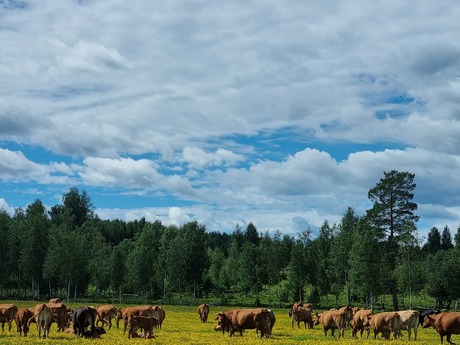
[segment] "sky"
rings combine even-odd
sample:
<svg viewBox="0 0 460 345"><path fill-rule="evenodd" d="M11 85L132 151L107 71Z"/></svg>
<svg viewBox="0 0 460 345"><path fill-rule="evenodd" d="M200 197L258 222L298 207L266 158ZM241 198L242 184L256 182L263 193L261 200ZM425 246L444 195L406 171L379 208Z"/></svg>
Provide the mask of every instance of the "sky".
<svg viewBox="0 0 460 345"><path fill-rule="evenodd" d="M241 1L175 0L161 1L139 0L0 0L0 207L11 214L39 198L47 208L62 203L62 197L72 186L88 193L100 219L141 219L179 225L196 220L209 231L232 232L237 225L244 229L251 221L260 232L295 234L308 229L317 232L326 219L331 224L338 223L349 206L360 216L372 206L367 193L383 178L385 170L415 173L414 202L418 203L418 230L422 241L432 227L449 227L453 236L460 224L460 6L456 0L382 1L325 0Z"/></svg>

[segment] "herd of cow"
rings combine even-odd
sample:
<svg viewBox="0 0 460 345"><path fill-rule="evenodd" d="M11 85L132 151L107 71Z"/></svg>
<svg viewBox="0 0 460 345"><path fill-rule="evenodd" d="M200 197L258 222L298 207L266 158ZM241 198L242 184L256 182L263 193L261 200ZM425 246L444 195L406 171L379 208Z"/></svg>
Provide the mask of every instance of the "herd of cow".
<svg viewBox="0 0 460 345"><path fill-rule="evenodd" d="M313 313L313 306L309 303L295 303L289 311L292 328L296 322L299 328L302 321L305 328L311 329L316 325L321 325L325 336L330 329L332 337L337 329L340 337L344 337L345 328L350 328L352 337L357 337L358 331L362 337L365 330L368 337L372 330L375 339L380 333L383 339L390 339L392 333L394 340L402 336L401 330L406 330L408 334L408 340L411 340L412 332L416 341L418 328L421 324L423 328L434 327L440 336L442 345L445 336L448 343L452 344L451 339L451 334L460 334L460 312L442 312L436 309L420 310L408 310L393 312L385 312L375 313L371 310L361 309L357 307L346 306L339 309L333 309L319 313ZM224 311L216 315L217 325L214 329L223 333L228 332L231 336L238 331L241 336L244 329L256 329L256 333L260 331L261 337L270 337L275 321L275 316L271 310L261 308L257 309L237 309Z"/></svg>
<svg viewBox="0 0 460 345"><path fill-rule="evenodd" d="M6 322L11 332L13 319L16 323L19 334L26 336L32 323L36 323L39 336L48 337L51 324L55 322L59 331L75 334L77 337L92 338L98 338L105 333L104 324L110 330L114 319L118 329L120 320L124 321L124 335L128 329L128 338L140 337L145 338L154 338L154 328L160 329L166 314L161 306L153 306L147 305L122 308L115 308L112 304L98 307L85 306L74 309L67 308L59 299L52 299L47 303L42 303L30 308L23 308L19 309L13 304L0 304L0 322L2 326L2 333ZM321 313L313 313L313 306L309 303L295 303L289 311L292 328L296 323L299 328L302 321L305 328L311 329L316 325L321 325L325 336L330 329L332 337L337 329L340 337L344 337L345 328L350 328L352 337L356 337L359 331L361 338L365 330L368 337L372 330L375 339L379 333L385 339L402 337L401 330L406 330L410 341L413 332L415 341L417 337L417 330L420 324L423 328L434 327L440 336L442 345L445 336L448 343L451 343L451 334L460 334L460 312L442 312L438 310L408 310L393 312L385 312L375 313L371 310L347 306L337 309L328 310ZM256 333L260 333L260 337L271 337L276 318L272 310L264 308L254 309L235 309L219 312L216 317L217 324L214 328L215 331L228 332L231 338L237 331L241 336L246 329L255 329ZM202 323L207 323L210 308L208 303L199 305L197 310ZM137 331L143 329L143 334ZM69 328L72 321L73 327Z"/></svg>
<svg viewBox="0 0 460 345"><path fill-rule="evenodd" d="M68 333L74 334L78 337L91 338L89 339L99 338L106 333L103 325L107 325L109 330L112 328L112 319L116 321L117 329L119 326L119 320L124 320L124 335L128 331L128 338L133 338L137 337L150 338L154 337L154 328L160 329L165 318L166 314L164 310L161 306L138 306L122 308L116 308L112 305L106 305L97 307L85 306L72 309L66 307L59 298L53 298L47 303L42 303L30 308L23 308L19 309L13 304L0 304L0 322L2 326L2 333L6 322L11 332L13 319L16 323L18 332L26 337L32 323L36 323L38 333L40 337L47 338L49 334L50 328L53 322L57 323L58 332L62 331ZM139 329L144 331L144 333L138 333ZM73 328L69 327L72 322Z"/></svg>

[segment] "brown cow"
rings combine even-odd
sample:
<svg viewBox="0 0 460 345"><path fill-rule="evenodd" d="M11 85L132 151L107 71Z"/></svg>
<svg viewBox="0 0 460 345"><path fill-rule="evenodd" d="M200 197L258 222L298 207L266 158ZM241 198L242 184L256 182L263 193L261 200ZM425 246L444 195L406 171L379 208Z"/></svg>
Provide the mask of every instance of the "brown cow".
<svg viewBox="0 0 460 345"><path fill-rule="evenodd" d="M37 328L39 335L39 339L41 336L41 332L43 329L43 337L44 339L48 337L50 328L53 321L54 316L52 310L44 304L37 304L33 309L33 316L28 321L27 325L30 329L30 325L33 321L37 324Z"/></svg>
<svg viewBox="0 0 460 345"><path fill-rule="evenodd" d="M33 314L31 310L27 308L22 308L18 310L16 317L17 330L20 334L21 337L23 333L25 337L26 337L29 330L28 322L31 317L33 317Z"/></svg>
<svg viewBox="0 0 460 345"><path fill-rule="evenodd" d="M158 318L154 317L150 317L137 315L134 315L129 318L128 323L129 328L128 331L128 339L132 338L139 337L136 331L141 327L144 331L144 338L154 338L154 328L159 322Z"/></svg>
<svg viewBox="0 0 460 345"><path fill-rule="evenodd" d="M291 313L291 324L292 328L294 328L294 324L296 321L299 329L300 327L300 322L304 322L304 327L307 328L307 323L309 328L309 329L313 329L313 320L311 310L303 307L298 307L295 309L291 310L290 315Z"/></svg>
<svg viewBox="0 0 460 345"><path fill-rule="evenodd" d="M60 303L62 302L60 298L50 298L48 302L49 303Z"/></svg>
<svg viewBox="0 0 460 345"><path fill-rule="evenodd" d="M234 312L232 318L232 327L230 330L230 336L234 336L233 335L235 331L239 332L242 337L242 332L246 329L255 329L261 333L261 338L270 336L270 321L267 309L242 309Z"/></svg>
<svg viewBox="0 0 460 345"><path fill-rule="evenodd" d="M158 322L156 326L157 329L161 329L163 321L164 321L165 317L166 314L164 309L160 306L156 305L153 308L153 317L156 317L158 320Z"/></svg>
<svg viewBox="0 0 460 345"><path fill-rule="evenodd" d="M208 318L209 312L209 304L205 303L200 305L199 304L197 311L199 315L201 323L206 323Z"/></svg>
<svg viewBox="0 0 460 345"><path fill-rule="evenodd" d="M0 304L0 322L2 325L2 332L4 332L4 324L7 323L8 325L8 331L11 331L12 323L12 321L16 319L17 311L18 313L18 308L13 304Z"/></svg>
<svg viewBox="0 0 460 345"><path fill-rule="evenodd" d="M232 328L232 322L233 314L240 309L235 309L233 310L227 310L217 314L217 315L215 319L216 321L217 319L218 325L222 331L223 335L224 335L226 331L230 333L230 332Z"/></svg>
<svg viewBox="0 0 460 345"><path fill-rule="evenodd" d="M414 340L417 340L417 331L419 324L419 312L415 310L406 310L402 311L398 311L398 313L401 319L400 329L403 330L407 330L408 332L408 339L410 342L412 330L414 331ZM401 332L399 332L399 335L402 336Z"/></svg>
<svg viewBox="0 0 460 345"><path fill-rule="evenodd" d="M370 327L374 332L374 339L376 338L378 333L382 333L382 337L386 339L390 339L390 335L392 332L395 340L399 334L400 328L401 318L397 312L384 312L376 314L367 316L364 322L364 327Z"/></svg>
<svg viewBox="0 0 460 345"><path fill-rule="evenodd" d="M313 304L311 303L304 303L300 302L298 303L294 303L290 310L288 314L290 318L291 316L292 318L292 312L299 307L304 307L302 308L310 309L311 312L313 312Z"/></svg>
<svg viewBox="0 0 460 345"><path fill-rule="evenodd" d="M357 311L356 312L353 317L352 334L353 337L356 337L358 331L360 331L361 338L362 338L363 332L366 328L367 330L367 336L369 336L369 327L364 327L364 323L367 317L374 314L372 310L362 309L361 309Z"/></svg>
<svg viewBox="0 0 460 345"><path fill-rule="evenodd" d="M148 305L144 305L146 306L141 306L127 307L122 309L121 312L121 317L124 321L124 330L123 334L125 334L128 325L128 321L130 317L137 315L150 317L154 317L154 314L152 306Z"/></svg>
<svg viewBox="0 0 460 345"><path fill-rule="evenodd" d="M434 327L440 336L441 340L441 344L443 344L443 339L446 335L446 339L449 344L454 344L451 340L451 334L460 334L460 312L445 312L439 314L429 315L425 316L423 324L423 328Z"/></svg>
<svg viewBox="0 0 460 345"><path fill-rule="evenodd" d="M346 326L347 326L351 328L351 321L353 320L353 316L354 314L353 309L349 306L345 306L340 308L337 310L344 312L345 314L345 318Z"/></svg>
<svg viewBox="0 0 460 345"><path fill-rule="evenodd" d="M117 309L112 305L105 305L97 307L96 308L97 313L97 317L96 326L97 326L99 322L102 322L102 327L104 327L104 323L108 323L108 329L110 330L112 326L112 319L116 319L117 317Z"/></svg>
<svg viewBox="0 0 460 345"><path fill-rule="evenodd" d="M346 313L342 311L336 310L330 310L324 312L321 314L316 313L316 319L314 323L316 325L321 324L323 328L325 337L327 334L327 332L330 328L333 337L336 328L339 332L339 338L344 336L344 330L346 326Z"/></svg>
<svg viewBox="0 0 460 345"><path fill-rule="evenodd" d="M68 327L69 323L68 324L67 308L64 304L60 303L47 303L46 306L52 310L53 314L53 321L55 321L57 325L57 330L58 332L63 331Z"/></svg>

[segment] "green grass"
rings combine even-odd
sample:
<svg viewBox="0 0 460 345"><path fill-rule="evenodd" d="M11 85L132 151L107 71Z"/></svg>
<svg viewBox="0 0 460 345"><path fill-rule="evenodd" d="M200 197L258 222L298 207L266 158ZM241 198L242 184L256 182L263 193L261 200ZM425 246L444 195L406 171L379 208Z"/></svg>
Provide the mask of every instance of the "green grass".
<svg viewBox="0 0 460 345"><path fill-rule="evenodd" d="M156 339L134 339L128 340L127 335L123 335L123 322L120 322L120 330L115 327L102 336L103 340L90 340L78 339L73 335L57 332L56 325L52 326L49 339L38 339L38 334L34 323L27 338L20 337L16 330L15 322L11 332L0 333L0 344L24 345L29 344L98 344L102 345L117 344L159 344L170 345L193 344L217 345L236 344L264 344L289 345L311 344L368 345L393 344L397 345L408 344L407 331L402 331L403 339L385 341L380 338L376 340L372 338L352 338L350 329L346 330L344 339L333 338L330 333L325 337L321 328L317 326L312 330L301 328L291 328L291 321L288 315L288 309L273 309L277 319L273 332L273 337L269 339L261 339L257 337L254 330L247 330L242 337L236 335L231 338L226 334L212 330L216 323L214 319L218 312L229 308L212 306L207 324L201 324L195 306L173 306L165 305L166 318L162 330L155 330ZM425 329L419 328L418 340L410 343L425 344L440 344L440 338L434 329ZM19 302L4 301L0 303L15 303L19 308L35 306L36 302ZM83 304L68 303L68 306L74 308ZM453 335L453 341L458 341L460 336ZM120 307L125 305L115 305Z"/></svg>

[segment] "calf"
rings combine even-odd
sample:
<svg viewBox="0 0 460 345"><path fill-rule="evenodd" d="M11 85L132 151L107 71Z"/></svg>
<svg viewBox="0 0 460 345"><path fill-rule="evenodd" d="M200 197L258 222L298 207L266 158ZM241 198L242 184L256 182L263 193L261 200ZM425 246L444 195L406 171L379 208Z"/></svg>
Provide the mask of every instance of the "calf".
<svg viewBox="0 0 460 345"><path fill-rule="evenodd" d="M346 313L342 311L336 310L330 310L324 312L321 314L316 313L316 319L314 324L317 325L321 324L323 328L325 337L327 334L327 332L330 328L333 337L335 329L338 329L339 333L339 338L344 336L344 330L346 326Z"/></svg>
<svg viewBox="0 0 460 345"><path fill-rule="evenodd" d="M16 319L17 311L18 313L18 308L13 304L0 304L0 322L2 325L2 332L4 332L4 324L7 323L8 325L8 331L11 331L12 323L12 321Z"/></svg>
<svg viewBox="0 0 460 345"><path fill-rule="evenodd" d="M48 302L49 303L61 303L61 299L59 298L50 298Z"/></svg>
<svg viewBox="0 0 460 345"><path fill-rule="evenodd" d="M125 334L128 325L128 321L130 317L137 315L143 316L154 317L154 312L152 306L148 305L144 305L146 306L137 306L124 308L120 310L121 316L121 317L124 321L124 330L123 334ZM117 318L119 317L118 314L118 310L117 313Z"/></svg>
<svg viewBox="0 0 460 345"><path fill-rule="evenodd" d="M445 312L438 314L430 315L426 315L422 326L424 328L430 327L434 327L439 335L441 340L441 344L443 344L443 339L446 335L446 339L449 344L455 344L451 340L451 334L460 334L460 312Z"/></svg>
<svg viewBox="0 0 460 345"><path fill-rule="evenodd" d="M154 338L153 328L158 324L159 320L155 317L151 317L136 315L133 316L128 319L128 340L132 337L137 337L139 336L136 331L140 328L144 330L144 338Z"/></svg>
<svg viewBox="0 0 460 345"><path fill-rule="evenodd" d="M218 324L215 328L215 331L217 326L221 328L219 329L222 330L223 336L227 331L229 334L232 328L232 322L233 314L239 309L234 309L236 310L227 310L217 314L215 321L216 319Z"/></svg>

